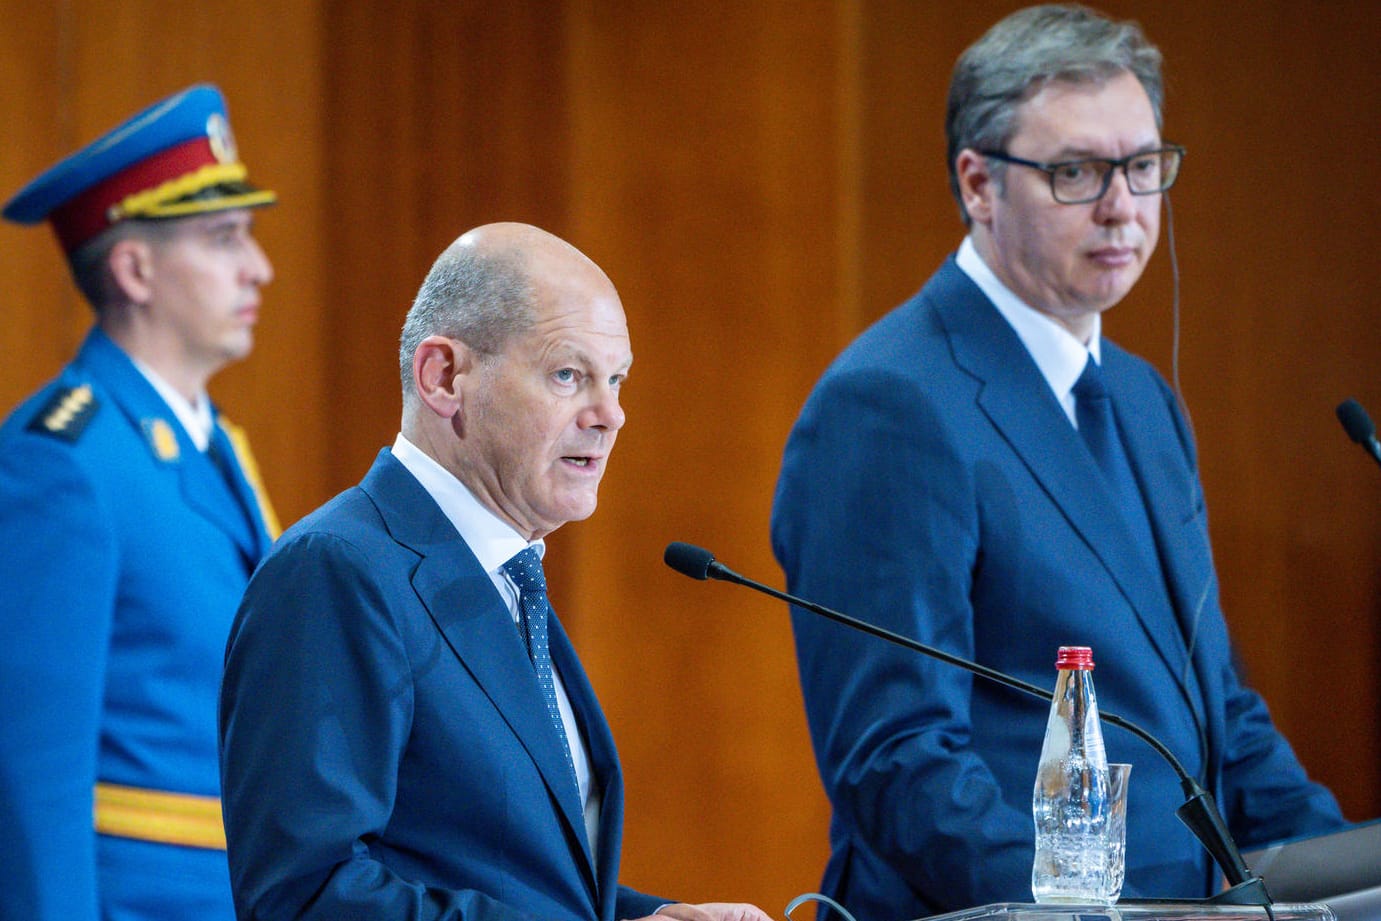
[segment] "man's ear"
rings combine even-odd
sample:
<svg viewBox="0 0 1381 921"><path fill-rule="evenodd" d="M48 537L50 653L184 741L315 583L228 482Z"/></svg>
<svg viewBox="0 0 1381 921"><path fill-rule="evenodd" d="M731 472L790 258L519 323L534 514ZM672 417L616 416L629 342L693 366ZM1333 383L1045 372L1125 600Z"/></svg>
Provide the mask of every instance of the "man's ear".
<svg viewBox="0 0 1381 921"><path fill-rule="evenodd" d="M106 257L110 275L119 293L124 300L134 304L143 304L148 302L152 295L152 286L154 271L152 246L146 241L130 237L115 243Z"/></svg>
<svg viewBox="0 0 1381 921"><path fill-rule="evenodd" d="M999 194L1000 189L990 170L987 158L969 148L965 148L956 156L955 168L961 199L967 213L973 221L988 225L992 216L992 201Z"/></svg>
<svg viewBox="0 0 1381 921"><path fill-rule="evenodd" d="M413 385L420 401L440 417L453 419L463 408L464 382L466 377L474 368L476 357L469 347L460 341L441 336L430 336L417 347L413 357Z"/></svg>

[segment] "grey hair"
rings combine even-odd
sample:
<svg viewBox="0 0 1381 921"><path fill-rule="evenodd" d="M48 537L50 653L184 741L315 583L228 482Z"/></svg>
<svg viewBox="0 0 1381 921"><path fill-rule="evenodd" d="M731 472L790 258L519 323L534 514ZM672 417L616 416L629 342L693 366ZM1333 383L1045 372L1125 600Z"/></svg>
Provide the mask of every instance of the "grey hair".
<svg viewBox="0 0 1381 921"><path fill-rule="evenodd" d="M110 255L116 244L128 239L140 239L155 245L166 241L174 234L176 219L155 220L131 219L118 222L77 248L68 258L68 265L76 285L87 301L98 314L109 304L123 297L108 264Z"/></svg>
<svg viewBox="0 0 1381 921"><path fill-rule="evenodd" d="M1137 22L1117 22L1079 4L1039 5L1017 11L997 23L958 58L952 75L946 115L947 156L950 185L966 226L971 222L962 200L955 162L962 149L1002 149L1012 139L1019 107L1052 81L1089 82L1100 84L1126 71L1138 78L1151 103L1158 129L1161 125L1164 94L1160 51L1148 41ZM1000 181L1004 164L994 162L993 175Z"/></svg>
<svg viewBox="0 0 1381 921"><path fill-rule="evenodd" d="M486 358L500 353L512 337L530 328L535 321L534 289L524 257L514 251L480 252L477 247L457 241L439 256L425 278L405 319L400 339L399 357L404 406L411 406L415 397L413 385L413 358L424 339L436 335L459 340Z"/></svg>

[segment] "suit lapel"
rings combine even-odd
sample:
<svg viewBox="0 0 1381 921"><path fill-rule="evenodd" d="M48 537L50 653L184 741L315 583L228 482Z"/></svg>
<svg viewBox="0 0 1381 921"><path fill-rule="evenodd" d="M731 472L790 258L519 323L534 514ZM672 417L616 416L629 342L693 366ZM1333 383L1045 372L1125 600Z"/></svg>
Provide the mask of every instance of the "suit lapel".
<svg viewBox="0 0 1381 921"><path fill-rule="evenodd" d="M599 870L597 894L607 909L600 917L611 917L616 895L623 811L623 790L621 770L612 734L576 652L559 619L554 615L549 622L550 649L554 666L560 675L588 750L591 772L601 791L598 856L594 864ZM588 857L589 841L585 838Z"/></svg>
<svg viewBox="0 0 1381 921"><path fill-rule="evenodd" d="M1151 565L1117 510L1095 463L1017 334L976 286L951 262L938 278L944 284L933 301L949 336L956 362L981 382L977 400L980 408L1088 546L1133 611L1140 625L1183 688L1185 653L1179 626L1167 602L1163 576ZM1139 480L1143 458L1132 455L1129 459ZM1161 524L1153 515L1152 528L1160 542ZM1127 397L1124 389L1114 391L1114 406L1120 396ZM1143 489L1157 487L1142 481ZM1137 418L1135 405L1129 417Z"/></svg>
<svg viewBox="0 0 1381 921"><path fill-rule="evenodd" d="M584 820L578 792L545 705L528 656L511 615L489 577L433 499L408 471L385 449L361 485L379 509L394 540L421 556L411 580L417 597L461 663L514 732L541 775L550 796L568 828L571 840L585 842ZM593 897L595 881L587 843L580 848L586 881Z"/></svg>

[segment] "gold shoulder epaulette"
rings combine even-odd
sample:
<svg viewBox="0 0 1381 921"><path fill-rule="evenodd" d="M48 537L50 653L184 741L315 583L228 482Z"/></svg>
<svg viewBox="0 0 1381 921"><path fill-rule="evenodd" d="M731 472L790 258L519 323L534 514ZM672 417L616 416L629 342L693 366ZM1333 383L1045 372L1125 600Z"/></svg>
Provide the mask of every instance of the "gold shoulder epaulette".
<svg viewBox="0 0 1381 921"><path fill-rule="evenodd" d="M88 383L76 386L64 388L57 391L28 425L28 430L47 435L72 443L76 442L99 408L99 403Z"/></svg>

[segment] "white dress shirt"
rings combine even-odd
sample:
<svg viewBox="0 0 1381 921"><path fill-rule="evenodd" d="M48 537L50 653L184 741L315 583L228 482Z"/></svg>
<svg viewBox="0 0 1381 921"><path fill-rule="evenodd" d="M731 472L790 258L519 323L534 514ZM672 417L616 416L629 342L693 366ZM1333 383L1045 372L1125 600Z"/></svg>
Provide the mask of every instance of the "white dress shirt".
<svg viewBox="0 0 1381 921"><path fill-rule="evenodd" d="M199 451L205 452L208 448L214 422L211 411L209 397L204 390L199 394L195 405L189 401L149 366L140 360L131 357L131 361L169 407L182 427Z"/></svg>

